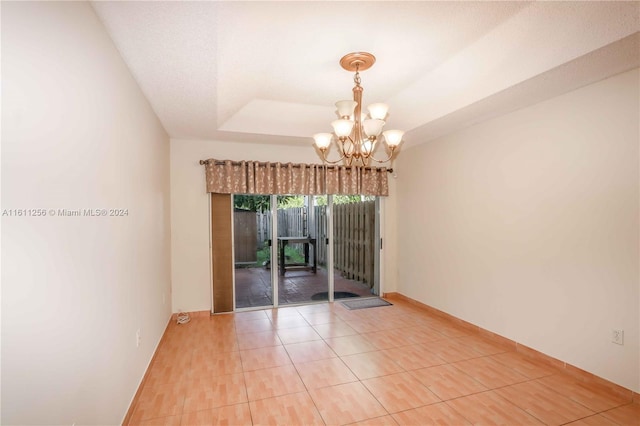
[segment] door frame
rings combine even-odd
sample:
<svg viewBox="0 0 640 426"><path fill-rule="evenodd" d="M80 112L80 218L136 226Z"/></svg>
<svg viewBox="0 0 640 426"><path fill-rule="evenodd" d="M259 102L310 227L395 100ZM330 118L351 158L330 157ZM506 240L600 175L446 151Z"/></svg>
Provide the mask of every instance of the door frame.
<svg viewBox="0 0 640 426"><path fill-rule="evenodd" d="M278 206L277 195L270 195L271 235L270 253L272 266L270 271L272 294L272 305L256 307L236 308L235 267L232 267L233 312L238 312L279 307L279 283L278 268L274 268L273 258L277 260L278 250L277 246L278 224L277 216ZM377 265L375 272L376 281L378 289L378 297L382 297L384 293L385 281L385 248L388 247L388 242L384 242L385 230L385 207L386 201L381 197L376 197L376 221L378 225L374 228L376 233L375 244L375 258ZM328 303L334 302L335 281L334 276L334 253L333 210L334 205L333 195L327 194L326 216L327 224L327 240L319 243L328 243L327 251ZM212 199L209 193L208 202L209 253L210 293L211 313L214 314L213 261L212 208ZM233 198L236 194L231 194L231 231L233 236L235 231L233 222L234 204ZM232 253L232 265L235 265L235 245L232 237L231 241ZM285 305L292 306L304 305L312 303Z"/></svg>

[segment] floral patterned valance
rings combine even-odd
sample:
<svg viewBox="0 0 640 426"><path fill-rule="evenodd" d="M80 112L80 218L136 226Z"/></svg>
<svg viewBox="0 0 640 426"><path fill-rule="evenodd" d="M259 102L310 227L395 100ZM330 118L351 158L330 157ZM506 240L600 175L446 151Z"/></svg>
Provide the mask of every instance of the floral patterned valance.
<svg viewBox="0 0 640 426"><path fill-rule="evenodd" d="M318 164L303 164L259 162L253 161L238 161L209 159L199 162L206 166L206 192L228 194L273 194L277 195L292 194L317 195L327 194L388 196L388 183L387 168L347 166L329 166Z"/></svg>

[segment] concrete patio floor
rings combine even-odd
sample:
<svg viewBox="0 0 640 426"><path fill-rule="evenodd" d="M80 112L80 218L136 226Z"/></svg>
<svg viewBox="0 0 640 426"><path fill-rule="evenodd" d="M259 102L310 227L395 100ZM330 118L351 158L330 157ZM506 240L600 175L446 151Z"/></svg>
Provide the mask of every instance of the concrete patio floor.
<svg viewBox="0 0 640 426"><path fill-rule="evenodd" d="M309 271L287 271L285 276L278 275L278 301L279 305L306 303L320 301L312 299L313 295L328 291L328 278L326 269L318 267L316 273ZM235 268L235 275L236 289L235 287L236 308L245 308L267 306L272 306L271 270L264 267L254 267L252 268ZM360 297L367 297L373 295L368 284L343 278L338 270L334 273L334 292L348 292L356 294Z"/></svg>

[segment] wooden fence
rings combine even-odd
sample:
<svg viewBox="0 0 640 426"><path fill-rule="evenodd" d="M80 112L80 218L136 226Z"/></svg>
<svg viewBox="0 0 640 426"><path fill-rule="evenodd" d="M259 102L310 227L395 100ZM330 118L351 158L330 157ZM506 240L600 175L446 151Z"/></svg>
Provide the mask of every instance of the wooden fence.
<svg viewBox="0 0 640 426"><path fill-rule="evenodd" d="M256 217L256 213L249 211L235 210L233 215L234 225L234 234L235 260L236 263L255 263L257 259L256 246L257 222Z"/></svg>
<svg viewBox="0 0 640 426"><path fill-rule="evenodd" d="M334 265L342 274L346 278L368 283L372 288L374 283L375 263L375 200L362 202L334 205L333 225L334 229Z"/></svg>
<svg viewBox="0 0 640 426"><path fill-rule="evenodd" d="M308 226L307 209L303 207L299 208L294 208L280 209L277 211L278 231L278 236L297 237L301 237L308 234ZM257 240L256 242L258 247L264 247L266 242L271 238L271 215L268 211L264 213L256 213L257 231Z"/></svg>
<svg viewBox="0 0 640 426"><path fill-rule="evenodd" d="M334 267L341 272L343 277L366 283L372 287L374 283L375 265L375 200L342 204L334 204L333 220L334 224L333 240L334 246ZM326 240L328 236L326 210L326 206L315 206L314 211L314 220L309 219L306 208L291 208L278 210L278 236L303 236L310 234L317 239L316 250L317 261L318 265L326 265L328 254ZM271 217L269 213L258 213L256 217L257 227L257 246L262 248L271 236ZM302 246L292 245L297 249L302 250Z"/></svg>

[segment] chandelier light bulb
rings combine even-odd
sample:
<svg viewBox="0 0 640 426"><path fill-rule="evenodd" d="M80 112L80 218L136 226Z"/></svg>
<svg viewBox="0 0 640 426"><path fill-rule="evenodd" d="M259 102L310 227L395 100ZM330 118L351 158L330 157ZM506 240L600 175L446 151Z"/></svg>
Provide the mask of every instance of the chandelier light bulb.
<svg viewBox="0 0 640 426"><path fill-rule="evenodd" d="M326 149L330 146L332 139L333 135L330 133L318 133L313 135L314 140L317 147L322 150L322 149Z"/></svg>
<svg viewBox="0 0 640 426"><path fill-rule="evenodd" d="M377 119L367 119L362 123L364 132L367 137L375 136L376 137L380 134L385 123L383 120Z"/></svg>
<svg viewBox="0 0 640 426"><path fill-rule="evenodd" d="M388 130L382 133L388 146L391 147L395 148L396 147L402 142L402 138L404 134L404 131L398 130Z"/></svg>
<svg viewBox="0 0 640 426"><path fill-rule="evenodd" d="M354 111L357 105L357 102L350 100L342 100L335 103L337 110L338 116L342 118L343 117L350 117L354 115Z"/></svg>
<svg viewBox="0 0 640 426"><path fill-rule="evenodd" d="M375 103L368 106L368 108L369 114L372 119L384 120L386 117L389 108L387 104L381 103Z"/></svg>
<svg viewBox="0 0 640 426"><path fill-rule="evenodd" d="M335 134L339 137L346 137L350 135L354 126L354 122L350 120L344 119L338 119L340 120L335 120L331 123L334 129Z"/></svg>

